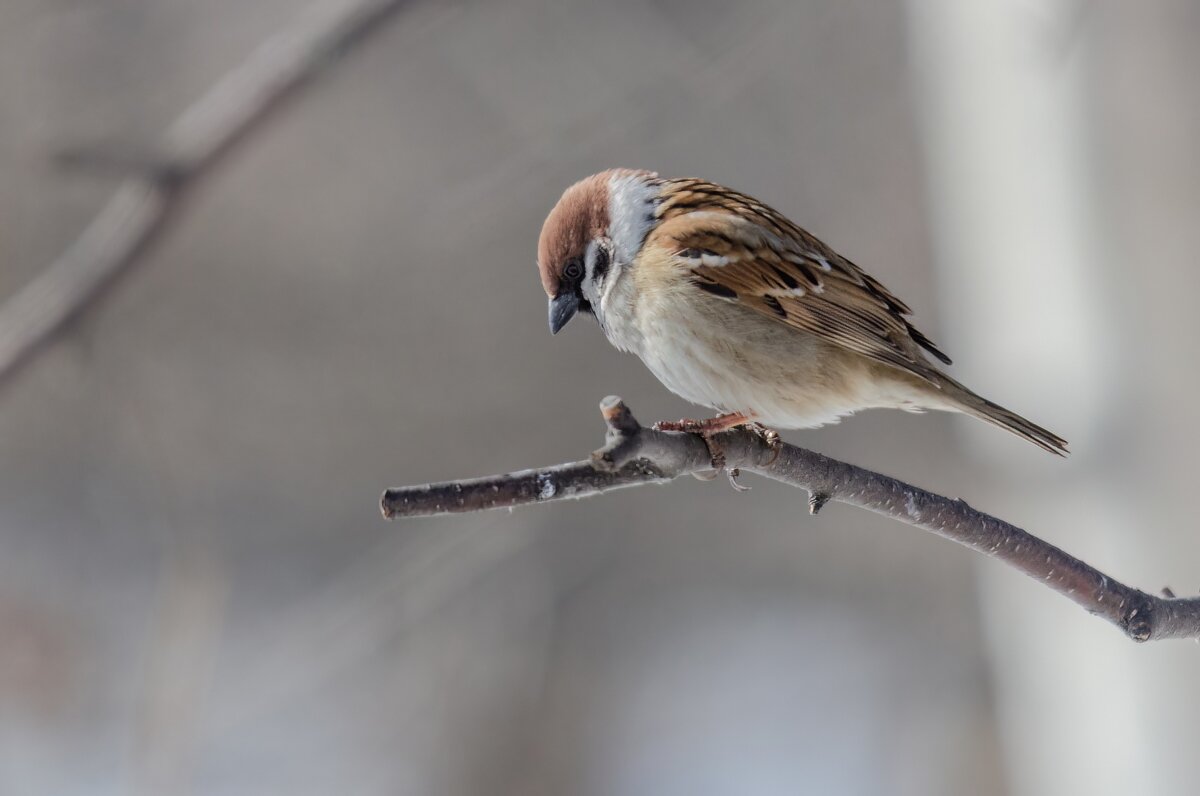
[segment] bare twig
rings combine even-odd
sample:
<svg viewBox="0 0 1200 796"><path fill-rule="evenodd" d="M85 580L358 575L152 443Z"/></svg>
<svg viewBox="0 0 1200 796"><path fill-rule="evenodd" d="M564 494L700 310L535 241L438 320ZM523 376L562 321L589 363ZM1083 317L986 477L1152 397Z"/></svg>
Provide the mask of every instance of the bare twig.
<svg viewBox="0 0 1200 796"><path fill-rule="evenodd" d="M1128 587L1052 545L1007 522L975 510L961 500L953 500L885 476L786 443L775 449L760 435L742 428L713 436L713 443L724 453L726 465L808 490L810 510L814 513L830 500L848 503L937 534L1005 562L1073 600L1092 614L1109 620L1135 641L1181 638L1200 639L1200 598L1159 597ZM697 435L643 428L619 398L609 396L600 405L607 427L606 443L590 460L488 477L390 489L383 494L381 505L384 517L390 519L476 511L590 496L615 489L651 483L664 483L685 474L703 473L712 469L712 453Z"/></svg>
<svg viewBox="0 0 1200 796"><path fill-rule="evenodd" d="M134 263L174 208L178 195L284 98L404 4L403 0L324 0L311 6L288 26L263 42L246 61L228 74L185 111L167 131L161 143L143 156L124 151L106 153L75 150L63 156L64 163L135 169L136 174L123 183L80 237L56 260L0 307L0 380L5 377L35 349L100 294L103 287Z"/></svg>

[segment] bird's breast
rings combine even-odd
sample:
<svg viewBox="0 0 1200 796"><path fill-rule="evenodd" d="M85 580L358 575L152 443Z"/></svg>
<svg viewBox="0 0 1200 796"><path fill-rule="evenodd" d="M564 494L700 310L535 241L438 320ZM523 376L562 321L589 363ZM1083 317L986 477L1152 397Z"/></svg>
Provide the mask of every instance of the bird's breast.
<svg viewBox="0 0 1200 796"><path fill-rule="evenodd" d="M872 406L896 405L892 397L881 394L878 369L863 358L805 332L784 325L744 307L694 291L687 293L663 291L639 296L634 312L605 330L615 346L637 354L665 387L688 401L722 411L750 414L766 425L781 428L810 428L830 423L851 412Z"/></svg>

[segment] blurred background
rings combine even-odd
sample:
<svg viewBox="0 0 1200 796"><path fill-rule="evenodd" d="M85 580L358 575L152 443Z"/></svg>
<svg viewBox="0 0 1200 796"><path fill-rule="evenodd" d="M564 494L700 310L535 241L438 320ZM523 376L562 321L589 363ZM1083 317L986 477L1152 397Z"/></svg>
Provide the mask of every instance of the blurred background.
<svg viewBox="0 0 1200 796"><path fill-rule="evenodd" d="M956 376L1071 440L1066 462L965 418L873 412L787 439L950 495L1021 525L1136 587L1200 589L1200 544L1194 512L1200 223L1200 5L1188 0L816 2L411 0L246 135L171 212L170 222L133 267L0 385L0 792L7 794L948 794L1195 794L1200 647L1183 641L1137 646L1048 589L952 543L839 504L808 517L803 492L749 478L750 493L692 480L526 510L385 524L376 505L382 488L580 459L601 442L598 399L620 393L645 422L693 411L584 322L551 339L533 257L542 218L571 181L617 164L721 181L769 202L860 263L915 307L917 323L957 360ZM99 142L127 153L151 153L173 120L306 6L291 0L0 0L0 300L11 298L74 241L112 194L123 174L64 167L56 152Z"/></svg>

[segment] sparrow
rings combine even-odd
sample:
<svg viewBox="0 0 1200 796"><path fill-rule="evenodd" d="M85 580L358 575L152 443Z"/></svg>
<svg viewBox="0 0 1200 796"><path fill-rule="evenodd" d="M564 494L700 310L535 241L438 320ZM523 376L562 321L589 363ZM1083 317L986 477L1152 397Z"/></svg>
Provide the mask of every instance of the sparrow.
<svg viewBox="0 0 1200 796"><path fill-rule="evenodd" d="M773 208L745 194L696 178L667 179L645 170L612 169L585 178L568 188L545 220L538 244L538 269L549 303L549 329L556 334L578 313L592 314L613 347L636 354L667 388L688 401L717 411L717 417L658 424L659 428L697 432L707 439L719 431L743 425L773 429L814 428L867 408L960 412L994 424L1054 454L1067 455L1066 440L961 385L931 361L949 365L952 360L909 321L912 310L875 278Z"/></svg>

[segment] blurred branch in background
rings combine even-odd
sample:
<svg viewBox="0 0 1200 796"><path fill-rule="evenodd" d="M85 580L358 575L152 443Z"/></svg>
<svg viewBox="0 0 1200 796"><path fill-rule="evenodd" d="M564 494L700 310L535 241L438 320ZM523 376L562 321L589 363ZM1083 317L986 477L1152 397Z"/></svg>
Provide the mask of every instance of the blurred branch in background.
<svg viewBox="0 0 1200 796"><path fill-rule="evenodd" d="M1164 597L1152 596L1114 580L1079 559L1009 523L974 509L961 500L953 500L888 477L789 444L768 442L761 433L739 428L710 438L734 477L742 469L810 491L809 506L814 515L829 499L855 505L936 534L1003 561L1114 624L1134 641L1186 638L1200 639L1200 598L1177 598L1167 589ZM591 460L482 478L389 489L383 495L380 506L386 519L469 512L590 496L624 487L667 482L683 475L711 471L714 454L699 435L644 429L618 397L605 398L600 407L607 426L606 445L592 454Z"/></svg>
<svg viewBox="0 0 1200 796"><path fill-rule="evenodd" d="M141 155L124 149L82 148L65 153L60 160L73 167L136 172L116 192L78 239L41 273L0 307L0 380L4 379L34 350L97 297L105 285L136 262L174 208L179 195L286 96L312 78L403 5L403 0L326 0L310 7L288 26L263 42L246 61L230 72L176 120L157 147Z"/></svg>

